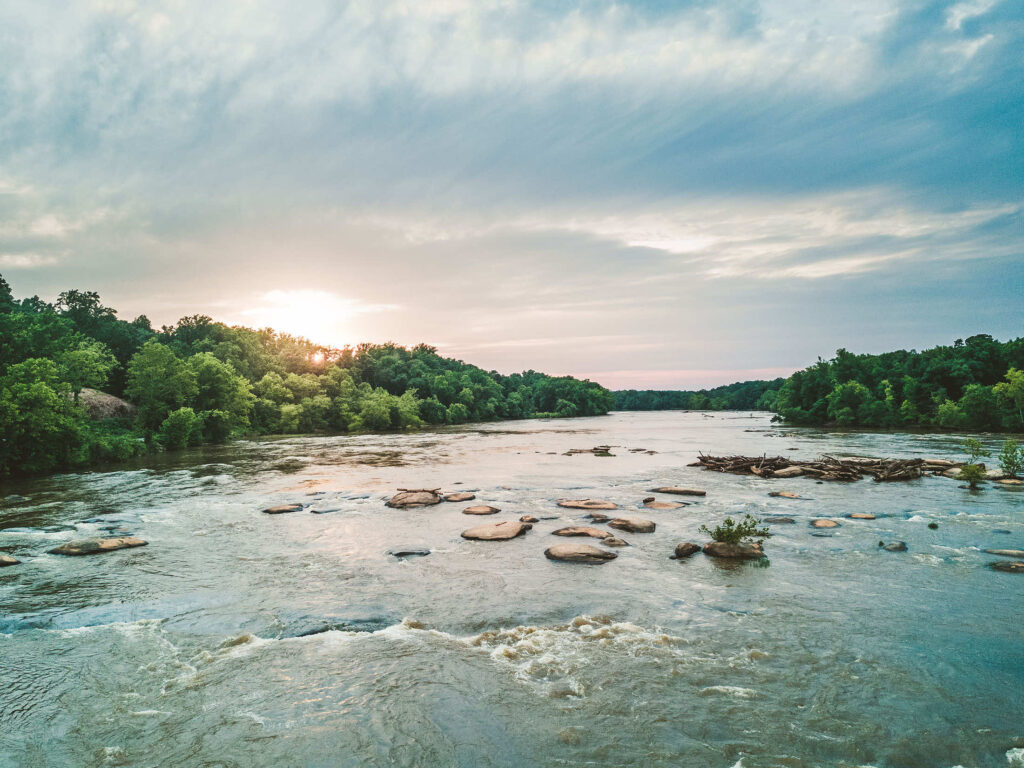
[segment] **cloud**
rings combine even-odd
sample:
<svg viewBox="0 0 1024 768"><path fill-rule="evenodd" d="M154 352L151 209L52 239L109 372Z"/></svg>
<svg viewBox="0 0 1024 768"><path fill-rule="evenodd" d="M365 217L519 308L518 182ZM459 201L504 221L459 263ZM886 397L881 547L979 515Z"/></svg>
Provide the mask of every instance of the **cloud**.
<svg viewBox="0 0 1024 768"><path fill-rule="evenodd" d="M244 4L97 2L68 4L44 1L6 3L0 10L0 248L17 292L52 296L70 286L94 289L129 316L144 312L159 323L202 312L236 322L278 325L335 344L364 340L433 341L488 367L580 371L745 370L804 364L838 346L921 343L963 336L965 323L998 334L1019 333L1019 274L1024 255L1024 154L1021 150L1024 8L1004 0L808 4L794 0L733 0L719 3L588 0L559 4L515 0L259 1Z"/></svg>

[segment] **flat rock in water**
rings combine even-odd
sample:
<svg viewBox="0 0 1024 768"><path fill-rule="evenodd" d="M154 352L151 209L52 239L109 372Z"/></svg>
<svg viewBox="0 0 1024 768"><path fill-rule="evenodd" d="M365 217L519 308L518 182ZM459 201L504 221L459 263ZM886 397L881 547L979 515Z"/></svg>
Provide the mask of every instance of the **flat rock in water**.
<svg viewBox="0 0 1024 768"><path fill-rule="evenodd" d="M855 512L848 515L849 519L873 520L877 518L873 513Z"/></svg>
<svg viewBox="0 0 1024 768"><path fill-rule="evenodd" d="M673 557L676 559L685 559L701 551L701 546L692 542L684 542L677 545L675 548Z"/></svg>
<svg viewBox="0 0 1024 768"><path fill-rule="evenodd" d="M397 558L402 558L416 556L426 556L430 554L432 550L419 548L396 548L388 551L389 554Z"/></svg>
<svg viewBox="0 0 1024 768"><path fill-rule="evenodd" d="M533 526L519 521L503 521L503 522L488 524L475 527L462 532L461 536L466 539L477 540L508 540L523 534Z"/></svg>
<svg viewBox="0 0 1024 768"><path fill-rule="evenodd" d="M608 536L600 540L602 544L609 547L624 547L629 546L628 542L617 537L612 536Z"/></svg>
<svg viewBox="0 0 1024 768"><path fill-rule="evenodd" d="M303 505L299 503L294 503L292 504L288 504L275 506L263 509L262 512L266 514L283 514L301 511L303 509Z"/></svg>
<svg viewBox="0 0 1024 768"><path fill-rule="evenodd" d="M772 477L777 478L790 478L799 476L805 473L803 469L797 466L790 466L776 470L772 473Z"/></svg>
<svg viewBox="0 0 1024 768"><path fill-rule="evenodd" d="M997 561L995 562L989 563L989 567L997 571L1013 573L1024 573L1024 561Z"/></svg>
<svg viewBox="0 0 1024 768"><path fill-rule="evenodd" d="M1017 486L1024 485L1024 480L1019 479L1015 478L1004 478L995 481L1002 485L1013 486Z"/></svg>
<svg viewBox="0 0 1024 768"><path fill-rule="evenodd" d="M520 522L529 523L535 523L539 522L539 518L531 515L524 515L519 518Z"/></svg>
<svg viewBox="0 0 1024 768"><path fill-rule="evenodd" d="M894 552L903 552L908 550L908 546L906 542L900 541L895 541L884 545L882 548L887 551Z"/></svg>
<svg viewBox="0 0 1024 768"><path fill-rule="evenodd" d="M771 516L763 519L763 522L771 524L794 524L795 522L794 518L783 516Z"/></svg>
<svg viewBox="0 0 1024 768"><path fill-rule="evenodd" d="M761 543L757 542L743 542L735 544L723 542L710 542L703 547L704 554L714 557L748 559L759 559L765 557Z"/></svg>
<svg viewBox="0 0 1024 768"><path fill-rule="evenodd" d="M602 500L586 499L573 500L567 499L560 499L557 503L559 507L575 509L594 510L613 510L619 508L616 504L611 502Z"/></svg>
<svg viewBox="0 0 1024 768"><path fill-rule="evenodd" d="M671 502L659 501L652 499L645 499L642 506L649 509L662 510L677 509L688 505L684 502Z"/></svg>
<svg viewBox="0 0 1024 768"><path fill-rule="evenodd" d="M386 506L394 508L410 508L428 506L439 504L442 499L436 490L421 489L411 490L404 490L400 489L398 493L386 502Z"/></svg>
<svg viewBox="0 0 1024 768"><path fill-rule="evenodd" d="M478 505L467 507L462 510L463 514L472 515L490 515L500 512L499 508L487 505Z"/></svg>
<svg viewBox="0 0 1024 768"><path fill-rule="evenodd" d="M769 497L778 497L790 499L800 499L801 497L797 494L792 492L786 491L775 491L768 493Z"/></svg>
<svg viewBox="0 0 1024 768"><path fill-rule="evenodd" d="M1024 550L1016 549L984 549L983 551L988 554L1021 559L1024 559Z"/></svg>
<svg viewBox="0 0 1024 768"><path fill-rule="evenodd" d="M127 548L146 546L148 542L139 538L127 536L114 538L98 539L86 539L69 542L48 551L52 554L75 556L95 554Z"/></svg>
<svg viewBox="0 0 1024 768"><path fill-rule="evenodd" d="M592 564L600 564L616 558L617 554L588 544L576 543L556 544L545 550L544 554L548 559L559 561Z"/></svg>
<svg viewBox="0 0 1024 768"><path fill-rule="evenodd" d="M810 521L810 526L817 528L833 528L840 527L840 523L834 520L828 519L820 519L814 519Z"/></svg>
<svg viewBox="0 0 1024 768"><path fill-rule="evenodd" d="M655 523L649 520L633 517L620 517L609 521L608 525L613 528L634 533L651 533L655 531L656 527Z"/></svg>
<svg viewBox="0 0 1024 768"><path fill-rule="evenodd" d="M698 489L668 486L651 488L651 492L679 495L700 496L706 496L706 491Z"/></svg>
<svg viewBox="0 0 1024 768"><path fill-rule="evenodd" d="M457 492L444 495L443 499L446 502L462 502L474 500L476 498L475 494L467 492Z"/></svg>
<svg viewBox="0 0 1024 768"><path fill-rule="evenodd" d="M0 554L0 568L5 567L16 565L22 562L11 556L4 554Z"/></svg>
<svg viewBox="0 0 1024 768"><path fill-rule="evenodd" d="M605 523L612 519L608 516L600 513L593 513L587 516L590 520L596 523Z"/></svg>
<svg viewBox="0 0 1024 768"><path fill-rule="evenodd" d="M604 539L613 536L609 531L587 526L571 526L552 531L553 535L570 537L583 536L587 536L599 539Z"/></svg>

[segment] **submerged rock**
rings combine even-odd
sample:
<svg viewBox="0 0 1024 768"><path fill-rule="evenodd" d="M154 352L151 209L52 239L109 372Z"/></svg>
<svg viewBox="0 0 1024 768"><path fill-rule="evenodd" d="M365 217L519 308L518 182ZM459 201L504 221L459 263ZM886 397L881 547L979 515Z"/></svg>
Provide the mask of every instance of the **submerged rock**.
<svg viewBox="0 0 1024 768"><path fill-rule="evenodd" d="M713 541L703 547L704 554L714 557L748 559L759 559L765 557L761 542L742 542L735 544Z"/></svg>
<svg viewBox="0 0 1024 768"><path fill-rule="evenodd" d="M871 513L859 512L849 513L848 517L851 519L870 520L876 519L875 515Z"/></svg>
<svg viewBox="0 0 1024 768"><path fill-rule="evenodd" d="M9 504L29 502L29 498L19 494L11 494L3 498L4 502Z"/></svg>
<svg viewBox="0 0 1024 768"><path fill-rule="evenodd" d="M620 517L609 521L608 525L613 528L633 533L651 533L655 531L656 527L655 523L649 520L633 517Z"/></svg>
<svg viewBox="0 0 1024 768"><path fill-rule="evenodd" d="M908 545L903 541L895 541L881 546L884 550L892 552L901 552L908 551Z"/></svg>
<svg viewBox="0 0 1024 768"><path fill-rule="evenodd" d="M262 512L266 514L280 514L291 513L301 511L304 507L304 505L300 503L295 503L289 504L275 506L263 509Z"/></svg>
<svg viewBox="0 0 1024 768"><path fill-rule="evenodd" d="M5 567L16 565L21 563L21 561L11 556L4 554L0 554L0 568Z"/></svg>
<svg viewBox="0 0 1024 768"><path fill-rule="evenodd" d="M599 523L605 523L612 519L608 516L601 513L593 513L587 516L592 522Z"/></svg>
<svg viewBox="0 0 1024 768"><path fill-rule="evenodd" d="M532 528L531 524L515 521L503 521L503 522L488 524L475 527L462 532L461 537L472 540L508 540L523 534Z"/></svg>
<svg viewBox="0 0 1024 768"><path fill-rule="evenodd" d="M1011 573L1024 573L1024 561L997 561L995 562L989 563L989 567L994 570Z"/></svg>
<svg viewBox="0 0 1024 768"><path fill-rule="evenodd" d="M619 508L616 504L608 501L591 499L580 499L576 500L566 499L561 499L556 502L559 507L574 509L595 510L613 510Z"/></svg>
<svg viewBox="0 0 1024 768"><path fill-rule="evenodd" d="M1024 550L1016 549L985 549L982 551L988 554L1021 559L1024 559Z"/></svg>
<svg viewBox="0 0 1024 768"><path fill-rule="evenodd" d="M834 520L819 518L810 521L810 526L817 528L833 528L840 527L840 523Z"/></svg>
<svg viewBox="0 0 1024 768"><path fill-rule="evenodd" d="M680 495L701 496L706 496L706 491L698 489L670 486L651 488L651 492L660 493Z"/></svg>
<svg viewBox="0 0 1024 768"><path fill-rule="evenodd" d="M145 546L149 543L139 538L129 536L101 539L86 539L69 542L50 550L48 553L71 556L89 555L129 548Z"/></svg>
<svg viewBox="0 0 1024 768"><path fill-rule="evenodd" d="M389 554L397 558L402 558L416 556L426 556L430 554L432 550L421 548L396 548L387 551Z"/></svg>
<svg viewBox="0 0 1024 768"><path fill-rule="evenodd" d="M436 489L400 489L398 493L386 502L386 506L394 508L409 508L427 506L439 504L442 500Z"/></svg>
<svg viewBox="0 0 1024 768"><path fill-rule="evenodd" d="M539 522L539 518L531 515L524 515L519 518L520 522L529 523L535 523Z"/></svg>
<svg viewBox="0 0 1024 768"><path fill-rule="evenodd" d="M310 509L310 513L318 515L327 514L337 512L342 510L337 507L333 508Z"/></svg>
<svg viewBox="0 0 1024 768"><path fill-rule="evenodd" d="M453 493L444 494L443 500L446 502L462 502L474 500L476 498L475 494L467 492L457 492Z"/></svg>
<svg viewBox="0 0 1024 768"><path fill-rule="evenodd" d="M617 554L588 544L576 543L565 543L555 545L545 550L544 554L548 559L559 561L592 564L601 564L616 558Z"/></svg>
<svg viewBox="0 0 1024 768"><path fill-rule="evenodd" d="M673 555L674 559L685 559L701 551L701 546L692 542L683 542L676 546Z"/></svg>
<svg viewBox="0 0 1024 768"><path fill-rule="evenodd" d="M583 536L587 536L599 539L606 539L614 536L608 531L587 526L572 526L561 528L552 532L553 535L569 537Z"/></svg>
<svg viewBox="0 0 1024 768"><path fill-rule="evenodd" d="M472 515L490 515L500 512L499 508L487 505L477 505L464 508L462 511L463 514Z"/></svg>
<svg viewBox="0 0 1024 768"><path fill-rule="evenodd" d="M783 516L771 516L763 519L763 522L771 524L794 524L795 522L794 518Z"/></svg>
<svg viewBox="0 0 1024 768"><path fill-rule="evenodd" d="M786 491L774 491L769 493L769 497L778 497L790 499L800 499L801 497L797 494L792 492Z"/></svg>

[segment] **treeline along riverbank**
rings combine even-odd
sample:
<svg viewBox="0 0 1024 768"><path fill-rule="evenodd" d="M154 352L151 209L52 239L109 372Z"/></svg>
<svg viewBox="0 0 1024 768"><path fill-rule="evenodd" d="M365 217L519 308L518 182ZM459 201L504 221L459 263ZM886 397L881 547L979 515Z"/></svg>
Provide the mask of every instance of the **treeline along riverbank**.
<svg viewBox="0 0 1024 768"><path fill-rule="evenodd" d="M821 360L785 379L748 381L701 391L615 391L615 410L697 409L702 410L773 410L781 421L795 425L827 425L896 428L928 428L1015 432L1024 431L1024 337L1002 342L982 333L946 346L939 346L919 352L903 350L881 354L855 354L841 348L831 360Z"/></svg>
<svg viewBox="0 0 1024 768"><path fill-rule="evenodd" d="M0 275L0 475L40 473L126 459L147 451L229 440L233 435L409 429L424 425L541 417L591 416L609 412L613 394L596 383L530 371L506 376L437 354L437 349L423 344L409 349L389 343L332 349L275 330L228 326L201 315L182 318L176 325L153 329L145 315L125 322L94 293L69 289L52 304L34 297L16 301L7 282ZM95 389L126 399L127 404L95 395Z"/></svg>

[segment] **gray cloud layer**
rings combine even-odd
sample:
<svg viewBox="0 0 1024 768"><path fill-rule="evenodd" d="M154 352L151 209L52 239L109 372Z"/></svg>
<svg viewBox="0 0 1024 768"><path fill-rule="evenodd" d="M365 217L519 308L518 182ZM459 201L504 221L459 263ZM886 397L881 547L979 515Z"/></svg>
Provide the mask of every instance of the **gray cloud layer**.
<svg viewBox="0 0 1024 768"><path fill-rule="evenodd" d="M124 314L145 312L160 323L197 311L245 323L303 321L300 329L334 343L362 340L429 341L484 366L589 374L609 384L670 386L742 378L745 371L801 366L841 345L861 350L933 344L978 331L1004 336L1021 333L1024 82L1024 11L1010 0L834 4L796 2L543 4L502 0L422 0L418 2L85 4L7 3L0 11L0 267L18 292L52 295L69 285L97 289Z"/></svg>

